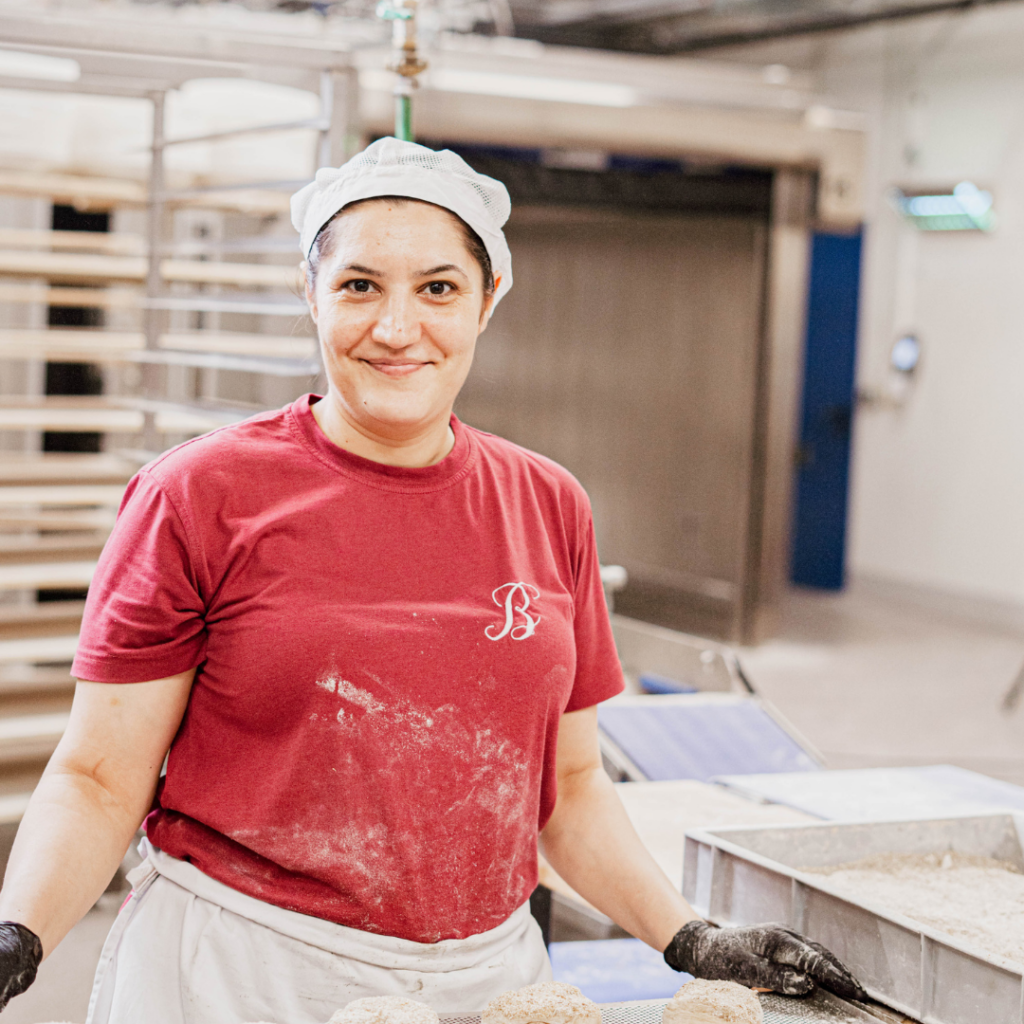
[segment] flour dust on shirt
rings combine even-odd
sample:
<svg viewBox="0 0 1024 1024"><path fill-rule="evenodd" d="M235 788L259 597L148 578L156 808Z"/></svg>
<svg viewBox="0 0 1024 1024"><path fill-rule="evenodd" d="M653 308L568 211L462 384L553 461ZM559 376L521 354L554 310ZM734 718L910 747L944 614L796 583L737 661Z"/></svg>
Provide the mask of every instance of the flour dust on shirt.
<svg viewBox="0 0 1024 1024"><path fill-rule="evenodd" d="M588 500L572 476L549 460L452 420L456 443L447 459L423 469L382 466L339 449L322 434L312 414L314 395L187 443L145 467L130 484L89 594L74 675L107 683L141 682L197 668L193 690L146 828L153 844L250 896L355 928L423 942L465 937L496 927L527 899L537 880L536 839L556 804L555 747L560 716L609 698L623 686L603 597Z"/></svg>

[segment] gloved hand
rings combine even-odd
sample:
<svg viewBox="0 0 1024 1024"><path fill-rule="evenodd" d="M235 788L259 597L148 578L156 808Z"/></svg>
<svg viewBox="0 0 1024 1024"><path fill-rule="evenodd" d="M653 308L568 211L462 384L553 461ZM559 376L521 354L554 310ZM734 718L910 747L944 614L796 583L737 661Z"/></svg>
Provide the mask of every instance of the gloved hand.
<svg viewBox="0 0 1024 1024"><path fill-rule="evenodd" d="M720 929L703 921L692 921L678 931L664 953L665 960L673 969L709 980L728 980L753 988L763 988L791 996L809 995L818 984L843 998L865 1000L867 994L845 966L828 950L787 927L772 924Z"/></svg>
<svg viewBox="0 0 1024 1024"><path fill-rule="evenodd" d="M11 922L0 922L0 1011L4 1008L11 998L24 992L35 980L38 967L43 957L43 951L40 939L30 930L22 925Z"/></svg>

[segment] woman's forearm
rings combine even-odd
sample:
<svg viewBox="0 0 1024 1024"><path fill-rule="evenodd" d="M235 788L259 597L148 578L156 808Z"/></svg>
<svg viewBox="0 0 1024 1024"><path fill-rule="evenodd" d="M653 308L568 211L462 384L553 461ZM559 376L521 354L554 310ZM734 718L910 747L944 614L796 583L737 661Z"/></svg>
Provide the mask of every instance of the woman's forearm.
<svg viewBox="0 0 1024 1024"><path fill-rule="evenodd" d="M189 697L194 669L174 676L145 683L111 685L78 681L69 724L30 802L13 846L0 897L0 919L19 923L37 933L47 956L104 891L153 801L162 762L181 721Z"/></svg>
<svg viewBox="0 0 1024 1024"><path fill-rule="evenodd" d="M557 807L541 837L542 851L555 870L578 893L622 928L662 952L680 927L698 916L666 877L640 841L604 768L593 768L561 779Z"/></svg>
<svg viewBox="0 0 1024 1024"><path fill-rule="evenodd" d="M0 893L0 919L20 923L38 935L47 956L99 898L117 869L142 819L140 814L121 805L98 781L52 761L33 795L17 834Z"/></svg>

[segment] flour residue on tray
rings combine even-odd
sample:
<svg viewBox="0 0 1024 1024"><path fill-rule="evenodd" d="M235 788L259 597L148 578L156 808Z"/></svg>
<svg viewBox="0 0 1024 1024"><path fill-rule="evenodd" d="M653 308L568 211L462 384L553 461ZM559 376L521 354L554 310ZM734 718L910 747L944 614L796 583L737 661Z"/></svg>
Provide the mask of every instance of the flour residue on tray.
<svg viewBox="0 0 1024 1024"><path fill-rule="evenodd" d="M766 1024L810 1022L808 1024L864 1024L869 1020L875 1024L880 1024L880 1020L820 990L810 997L791 997L775 994L763 994L760 998Z"/></svg>
<svg viewBox="0 0 1024 1024"><path fill-rule="evenodd" d="M825 876L827 886L838 894L890 912L896 912L951 936L984 952L1024 963L1024 875L1013 864L985 857L946 852L927 854L890 853L832 867L802 868L806 873Z"/></svg>

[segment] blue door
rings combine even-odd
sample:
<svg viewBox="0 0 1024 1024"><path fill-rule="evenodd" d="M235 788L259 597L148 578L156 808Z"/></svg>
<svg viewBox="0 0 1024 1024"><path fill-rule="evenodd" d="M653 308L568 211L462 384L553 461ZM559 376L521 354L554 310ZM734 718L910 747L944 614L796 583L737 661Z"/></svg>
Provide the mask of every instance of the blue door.
<svg viewBox="0 0 1024 1024"><path fill-rule="evenodd" d="M862 234L817 234L813 237L808 300L802 418L798 462L791 575L795 584L826 589L840 589L844 586L851 433L855 399L855 371Z"/></svg>

